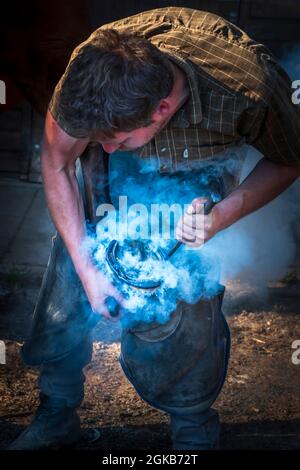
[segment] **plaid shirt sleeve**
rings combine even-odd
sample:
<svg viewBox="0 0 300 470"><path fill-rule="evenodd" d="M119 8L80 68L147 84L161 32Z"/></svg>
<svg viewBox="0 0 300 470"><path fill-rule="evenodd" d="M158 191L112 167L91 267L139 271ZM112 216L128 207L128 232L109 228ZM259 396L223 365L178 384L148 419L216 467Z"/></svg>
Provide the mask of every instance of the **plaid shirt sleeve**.
<svg viewBox="0 0 300 470"><path fill-rule="evenodd" d="M292 98L293 89L291 81L289 77L279 64L267 54L264 59L268 72L274 77L273 88L268 105L261 111L261 115L255 125L259 124L255 137L248 139L248 142L258 149L268 159L275 162L286 164L300 164L300 106L293 103Z"/></svg>

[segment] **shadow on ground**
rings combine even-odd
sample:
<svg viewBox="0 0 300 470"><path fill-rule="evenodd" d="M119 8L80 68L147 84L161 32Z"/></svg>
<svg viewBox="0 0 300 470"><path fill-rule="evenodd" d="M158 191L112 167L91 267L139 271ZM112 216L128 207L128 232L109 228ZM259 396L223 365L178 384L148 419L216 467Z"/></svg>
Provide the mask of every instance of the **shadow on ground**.
<svg viewBox="0 0 300 470"><path fill-rule="evenodd" d="M237 450L241 449L254 450L294 450L299 449L300 430L300 420L293 421L254 421L242 423L223 424L220 442L220 449L230 449ZM79 443L73 446L74 449L109 450L156 450L161 451L171 449L171 444L168 426L166 425L156 424L158 425L130 426L107 426L100 428L100 435L99 439L91 443L87 438L83 438ZM1 448L4 449L24 428L19 425L14 425L4 420L0 420L0 428ZM86 431L91 431L92 428L84 428L83 437Z"/></svg>

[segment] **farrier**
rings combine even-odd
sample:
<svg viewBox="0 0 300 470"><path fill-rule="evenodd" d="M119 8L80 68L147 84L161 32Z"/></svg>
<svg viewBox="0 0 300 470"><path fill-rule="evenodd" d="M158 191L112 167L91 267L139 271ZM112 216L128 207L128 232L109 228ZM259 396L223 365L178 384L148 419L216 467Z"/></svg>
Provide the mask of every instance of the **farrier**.
<svg viewBox="0 0 300 470"><path fill-rule="evenodd" d="M177 232L178 238L188 245L197 246L246 215L268 203L293 183L300 173L300 109L292 103L290 80L266 47L253 41L244 32L221 17L205 12L183 8L170 7L149 11L102 26L76 48L52 98L47 116L42 154L42 166L48 205L59 235L55 240L47 272L37 305L30 339L23 348L23 359L29 364L42 366L40 378L41 404L33 422L10 447L16 449L30 449L75 442L80 436L80 426L76 411L82 400L84 377L82 370L92 357L90 333L99 313L114 321L105 305L106 297L112 297L122 305L122 295L97 269L80 247L86 235L85 220L95 221L95 208L109 196L108 185L111 168L132 172L136 161L154 161L157 174L162 178L173 174L200 176L210 166L217 167L233 157L236 165L222 174L222 198L205 218L205 236L192 230L191 217L187 214ZM170 415L174 449L207 449L217 446L219 431L218 415L211 406L220 392L225 378L229 352L229 332L221 310L223 290L222 286L213 298L200 301L195 306L179 304L171 321L159 329L154 341L153 331L128 330L123 333L121 363L127 376L144 399ZM243 184L238 184L246 145L251 145L264 155ZM192 205L195 214L204 203L196 198ZM80 155L81 168L76 179L75 164ZM59 312L66 320L58 325L55 321ZM116 188L111 185L110 196L115 195Z"/></svg>

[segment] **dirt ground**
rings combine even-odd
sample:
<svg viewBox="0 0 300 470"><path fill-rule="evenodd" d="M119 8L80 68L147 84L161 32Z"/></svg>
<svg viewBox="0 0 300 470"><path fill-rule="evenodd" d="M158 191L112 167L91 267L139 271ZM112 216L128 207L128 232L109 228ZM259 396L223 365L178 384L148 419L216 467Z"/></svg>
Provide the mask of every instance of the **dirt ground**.
<svg viewBox="0 0 300 470"><path fill-rule="evenodd" d="M300 283L290 279L270 286L263 294L237 282L228 285L224 303L224 309L232 334L232 344L230 365L225 385L214 407L219 410L222 423L221 449L300 449L300 365L292 364L292 342L300 339ZM103 321L96 327L93 361L86 369L87 378L85 399L80 411L83 429L100 428L100 438L93 443L83 440L77 447L104 450L151 449L161 450L170 448L167 416L144 403L137 395L124 376L118 362L120 332L118 326ZM0 318L0 337L6 344L6 365L0 365L0 448L4 448L31 420L38 402L37 371L24 366L19 359L19 350L26 336L40 280L39 276L24 276L19 273L12 281L2 274L2 280L9 288L6 296L2 296Z"/></svg>

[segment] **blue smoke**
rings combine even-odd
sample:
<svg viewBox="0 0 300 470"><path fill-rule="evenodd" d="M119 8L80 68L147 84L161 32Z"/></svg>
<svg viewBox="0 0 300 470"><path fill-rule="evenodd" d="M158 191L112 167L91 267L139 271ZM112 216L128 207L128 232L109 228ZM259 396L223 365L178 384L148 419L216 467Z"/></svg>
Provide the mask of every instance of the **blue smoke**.
<svg viewBox="0 0 300 470"><path fill-rule="evenodd" d="M150 260L147 264L143 263L143 276L161 280L161 286L151 291L132 287L120 282L112 272L105 259L107 247L112 239L116 239L123 244L123 225L124 221L119 206L120 196L127 196L127 207L139 208L128 213L129 225L138 219L137 230L134 234L136 238L144 239L151 235L152 250L169 250L176 242L174 233L177 222L193 199L202 196L209 196L216 202L220 201L222 188L219 181L224 171L224 165L207 165L204 170L187 173L180 172L170 175L160 175L157 170L133 155L122 153L111 154L110 167L110 193L112 202L117 211L110 212L98 223L95 236L90 236L86 246L93 254L94 260L99 268L115 286L119 288L126 300L126 309L122 319L123 324L127 326L142 321L148 323L154 321L161 323L166 322L180 300L190 303L196 303L200 298L214 296L219 290L220 267L217 259L208 249L209 243L198 249L192 249L182 245L170 260L161 262ZM180 209L169 218L171 227L167 224L169 232L165 234L162 222L157 225L157 234L153 233L153 223L150 230L143 230L139 227L150 228L152 204L164 204L170 207L175 206ZM131 264L133 273L140 261L129 253L122 261L128 271ZM227 164L228 168L234 169L234 162L229 160ZM142 203L148 210L143 214L140 206Z"/></svg>
<svg viewBox="0 0 300 470"><path fill-rule="evenodd" d="M126 308L121 321L124 326L131 326L139 322L166 322L180 300L193 304L202 298L214 296L220 290L220 283L224 284L233 279L245 279L255 285L266 286L267 282L277 279L286 272L287 266L292 262L295 252L295 244L291 228L299 215L299 207L294 192L298 190L295 184L291 191L287 191L271 203L218 234L212 239L195 250L182 245L169 261L152 263L148 267L148 275L162 280L161 286L153 291L147 291L131 287L118 281L106 263L105 255L108 245L115 234L110 233L109 222L112 217L111 212L98 223L96 234L87 239L86 246L93 254L94 259L99 268L122 293L126 300ZM175 202L183 206L190 203L196 197L207 194L207 190L211 185L211 181L219 176L225 171L235 171L235 163L229 160L227 165L207 166L205 174L192 172L184 177L183 174L160 176L148 165L135 158L131 159L123 153L118 155L111 165L111 198L114 205L118 209L118 195L128 195L128 205L139 203L147 206L151 203L166 203L171 205ZM262 156L250 146L244 146L241 150L243 157L247 154L242 179L249 173ZM153 248L169 249L175 243L174 239L152 239ZM137 260L128 256L125 262L127 269L132 262L132 268L136 267ZM216 190L212 195L216 202L220 196ZM176 226L176 216L172 224ZM119 237L121 245L124 240ZM139 220L143 223L143 215ZM131 218L138 216L133 213ZM145 226L149 222L144 220Z"/></svg>

